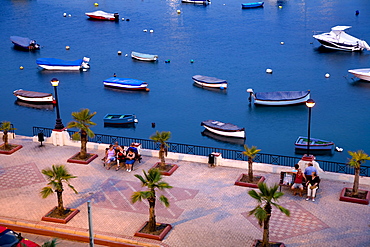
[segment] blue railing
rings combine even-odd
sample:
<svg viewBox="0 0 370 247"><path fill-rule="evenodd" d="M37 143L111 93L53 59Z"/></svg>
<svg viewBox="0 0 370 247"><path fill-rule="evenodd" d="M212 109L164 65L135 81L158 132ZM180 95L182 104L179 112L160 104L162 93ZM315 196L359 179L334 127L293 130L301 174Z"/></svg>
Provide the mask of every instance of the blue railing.
<svg viewBox="0 0 370 247"><path fill-rule="evenodd" d="M169 142L167 142L169 152L188 154L194 155L207 156L213 152L221 153L223 158L235 160L247 161L248 157L244 156L240 150L235 150L211 147L202 146ZM111 144L117 141L122 146L129 146L133 143L141 143L142 149L159 150L160 145L149 139L144 139L128 137L106 135L102 134L95 134L95 137L89 138L89 142ZM270 154L258 153L254 159L254 162L276 165L292 167L299 162L301 158L288 156ZM320 160L316 160L320 165L321 168L325 171L348 174L354 174L354 168L351 167L344 163ZM52 128L33 127L33 135L35 136L39 133L43 133L45 137L50 137L52 132ZM370 166L366 164L361 166L360 172L360 176L370 177ZM74 134L76 131L67 130L70 135Z"/></svg>

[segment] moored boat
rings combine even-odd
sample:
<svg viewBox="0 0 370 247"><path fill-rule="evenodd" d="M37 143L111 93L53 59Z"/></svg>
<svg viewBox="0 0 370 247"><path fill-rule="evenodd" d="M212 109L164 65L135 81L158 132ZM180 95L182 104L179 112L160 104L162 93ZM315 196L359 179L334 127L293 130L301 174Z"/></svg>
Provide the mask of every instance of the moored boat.
<svg viewBox="0 0 370 247"><path fill-rule="evenodd" d="M119 14L117 13L109 13L99 10L97 11L85 13L90 19L99 20L117 21L119 20Z"/></svg>
<svg viewBox="0 0 370 247"><path fill-rule="evenodd" d="M22 89L18 89L18 90L13 91L13 93L19 100L24 101L35 103L44 103L48 104L53 103L55 104L56 103L54 98L52 94L50 93L44 93L40 92L28 91Z"/></svg>
<svg viewBox="0 0 370 247"><path fill-rule="evenodd" d="M131 56L134 60L135 59L143 61L151 61L151 62L159 60L158 59L158 55L154 55L142 53L132 51Z"/></svg>
<svg viewBox="0 0 370 247"><path fill-rule="evenodd" d="M104 117L103 122L104 120L104 124L128 124L137 123L138 121L135 114L106 114Z"/></svg>
<svg viewBox="0 0 370 247"><path fill-rule="evenodd" d="M37 41L28 38L26 37L14 36L10 36L10 39L12 43L13 43L15 48L25 50L33 50L40 49L40 45L35 42Z"/></svg>
<svg viewBox="0 0 370 247"><path fill-rule="evenodd" d="M36 60L37 65L41 68L47 70L61 70L72 71L85 70L90 68L89 62L90 58L85 57L82 59L80 59L72 61L53 58L40 58Z"/></svg>
<svg viewBox="0 0 370 247"><path fill-rule="evenodd" d="M252 89L248 89L247 92L251 93L254 99L254 104L261 105L280 106L287 105L291 105L305 103L310 97L310 91L282 91L268 92L264 92L254 93Z"/></svg>
<svg viewBox="0 0 370 247"><path fill-rule="evenodd" d="M331 28L331 31L326 33L312 35L318 41L325 47L331 49L349 51L362 51L365 49L370 50L370 46L368 45L366 41L359 39L348 34L343 30L345 30L351 28L351 26L336 26Z"/></svg>
<svg viewBox="0 0 370 247"><path fill-rule="evenodd" d="M243 3L241 4L243 9L256 8L263 7L264 3L265 2L253 2L249 3Z"/></svg>
<svg viewBox="0 0 370 247"><path fill-rule="evenodd" d="M206 76L200 75L194 75L192 78L194 82L200 86L205 87L215 88L226 89L228 84L226 80L220 79L213 77Z"/></svg>
<svg viewBox="0 0 370 247"><path fill-rule="evenodd" d="M313 150L332 150L334 147L334 142L330 141L322 140L323 139L310 138L310 143L309 148ZM299 136L296 141L295 144L295 148L297 149L306 150L308 146L308 138L306 137Z"/></svg>
<svg viewBox="0 0 370 247"><path fill-rule="evenodd" d="M348 70L348 72L359 78L363 80L370 81L370 68L365 68L361 69L354 69Z"/></svg>
<svg viewBox="0 0 370 247"><path fill-rule="evenodd" d="M140 90L149 91L148 84L149 83L140 80L128 78L124 78L112 77L103 81L104 85L104 86L121 89L132 90Z"/></svg>
<svg viewBox="0 0 370 247"><path fill-rule="evenodd" d="M199 4L207 5L211 3L211 1L209 0L182 0L182 3L186 3Z"/></svg>
<svg viewBox="0 0 370 247"><path fill-rule="evenodd" d="M202 126L209 131L219 135L232 137L241 138L246 138L245 131L245 129L230 123L226 123L214 120L208 120L201 122L201 126Z"/></svg>

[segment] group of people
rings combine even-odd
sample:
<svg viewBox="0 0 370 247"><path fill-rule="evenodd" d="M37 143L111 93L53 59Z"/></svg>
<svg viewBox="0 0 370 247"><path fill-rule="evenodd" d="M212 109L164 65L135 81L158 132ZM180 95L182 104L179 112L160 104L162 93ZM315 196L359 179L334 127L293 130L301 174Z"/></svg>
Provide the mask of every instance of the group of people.
<svg viewBox="0 0 370 247"><path fill-rule="evenodd" d="M304 189L304 183L307 189L307 196L306 200L308 201L308 200L312 199L312 201L315 201L316 192L319 187L320 179L318 175L317 170L313 165L312 163L309 163L307 167L305 169L303 173L298 164L296 164L294 170L292 171L296 173L293 185L292 184L291 188L293 191L293 195L297 195L297 191L295 190L299 189L299 194L302 198L302 194Z"/></svg>
<svg viewBox="0 0 370 247"><path fill-rule="evenodd" d="M118 143L119 142L115 142L114 146L112 144L106 149L105 156L103 159L104 163L104 168L105 166L108 171L114 163L115 161L117 165L116 170L117 172L121 167L121 166L125 165L126 169L127 172L131 172L133 168L133 165L135 162L139 157L140 156L136 147L130 147L126 150L123 149Z"/></svg>

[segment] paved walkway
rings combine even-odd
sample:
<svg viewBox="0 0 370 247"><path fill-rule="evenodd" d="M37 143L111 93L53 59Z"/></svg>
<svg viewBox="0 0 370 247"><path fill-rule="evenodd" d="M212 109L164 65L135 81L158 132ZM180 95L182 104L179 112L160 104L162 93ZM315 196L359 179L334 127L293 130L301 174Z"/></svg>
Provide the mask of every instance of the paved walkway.
<svg viewBox="0 0 370 247"><path fill-rule="evenodd" d="M29 230L40 229L51 230L56 233L73 234L79 236L88 236L88 224L87 201L91 199L92 205L94 233L101 239L117 243L126 243L132 246L211 247L220 246L251 246L254 239L262 237L262 232L254 218L248 216L248 211L254 208L256 202L246 193L251 189L233 185L240 174L247 172L241 169L225 167L210 168L205 164L173 160L166 160L180 166L172 175L163 179L175 188L163 191L172 204L167 209L158 202L156 208L157 222L170 223L174 227L162 242L132 236L148 218L148 208L146 202L131 204L130 199L132 192L140 189L140 184L134 174L142 174L142 170L148 170L158 161L157 157L143 157L142 163L136 164L134 172L129 173L124 170L105 169L102 165L103 150L87 150L92 153L96 153L100 156L88 165L66 163L67 159L80 150L75 147L46 145L41 147L29 137L17 136L11 143L23 145L23 148L11 155L0 155L0 224L9 224ZM288 246L370 246L370 206L338 201L341 188L353 186L349 183L324 180L321 184L316 202L306 201L298 196L293 196L286 187L281 190L286 193L278 203L291 210L291 217L287 217L274 209L271 221L270 234L271 240L282 241ZM62 196L66 207L79 208L80 212L68 224L61 224L41 221L41 217L57 204L56 196L52 195L45 200L40 197L39 192L47 183L40 171L53 164L67 164L70 173L79 177L70 182L80 193L75 195L67 186ZM279 174L255 172L266 177L266 182L271 185L278 182ZM370 190L370 186L360 186L360 188ZM71 246L63 243L58 246Z"/></svg>

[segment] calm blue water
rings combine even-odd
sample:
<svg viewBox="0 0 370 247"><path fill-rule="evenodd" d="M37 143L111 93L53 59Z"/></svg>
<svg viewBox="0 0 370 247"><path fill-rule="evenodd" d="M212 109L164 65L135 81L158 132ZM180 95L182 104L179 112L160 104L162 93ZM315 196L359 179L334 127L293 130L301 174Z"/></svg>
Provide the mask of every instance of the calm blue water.
<svg viewBox="0 0 370 247"><path fill-rule="evenodd" d="M211 118L245 127L247 135L246 144L258 146L265 153L294 156L294 142L299 135L307 135L308 110L304 105L288 107L256 107L249 104L246 89L252 88L256 91L311 90L316 105L312 110L311 137L332 140L346 152L320 158L344 162L348 156L347 151L363 149L370 154L370 113L370 83L351 79L347 69L370 67L370 51L359 53L323 51L312 37L313 31L329 31L333 25L352 25L348 33L370 42L370 0L315 0L265 1L265 8L241 10L242 1L230 0L214 0L210 6L200 6L167 0L126 0L84 1L60 0L48 1L4 0L1 5L0 26L1 33L0 46L1 53L0 94L1 105L0 120L11 121L22 135L32 135L32 126L55 127L56 110L37 109L15 104L16 97L11 94L17 89L45 92L54 92L49 80L55 77L61 81L58 90L61 117L65 126L71 119L71 112L86 108L98 113L93 119L98 124L91 129L96 133L134 137L148 139L156 130L172 132L172 142L236 149L242 149L241 143L227 143L202 135L201 121ZM40 71L35 62L36 58L47 57L75 60L84 56L90 57L91 69L87 72L60 72ZM111 77L114 72L119 77L140 79L149 82L150 92L134 92L120 91L104 88L102 80ZM135 113L140 121L135 128L108 128L103 126L103 116L108 113ZM230 86L225 93L194 87L191 77L196 74L212 76L228 80ZM43 47L38 52L23 52L14 49L9 39L13 35L33 38ZM96 10L118 13L131 21L109 22L88 20L84 13ZM127 55L132 51L159 55L159 63L135 62ZM273 69L273 74L265 74L267 68ZM63 17L63 13L69 13L72 17ZM324 78L326 73L331 74L330 78ZM356 10L360 11L359 16L354 15ZM152 122L156 123L156 128L151 127ZM94 7L95 2L99 2L99 7ZM153 29L153 33L142 31ZM122 50L122 57L116 54ZM168 58L172 62L164 63Z"/></svg>

